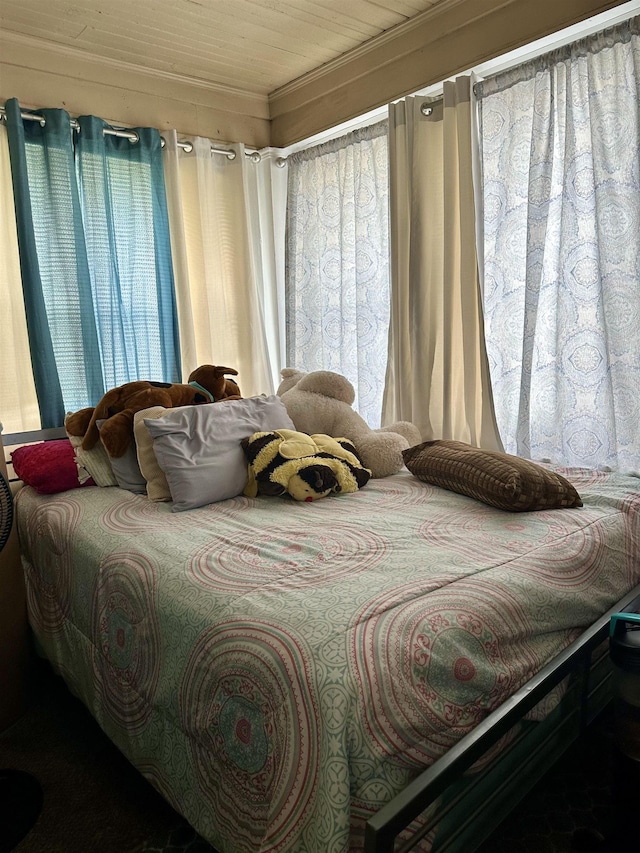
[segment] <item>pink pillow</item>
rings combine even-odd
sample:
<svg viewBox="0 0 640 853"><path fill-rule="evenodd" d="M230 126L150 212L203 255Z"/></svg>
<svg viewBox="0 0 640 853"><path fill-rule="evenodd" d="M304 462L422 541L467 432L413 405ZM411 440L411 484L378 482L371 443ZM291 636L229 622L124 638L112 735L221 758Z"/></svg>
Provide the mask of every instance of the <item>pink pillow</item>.
<svg viewBox="0 0 640 853"><path fill-rule="evenodd" d="M68 439L62 439L20 447L12 452L12 461L15 473L24 483L31 486L38 492L42 494L50 494L90 485L94 485L94 481L90 478L81 485L78 479L78 470L75 460L75 451Z"/></svg>

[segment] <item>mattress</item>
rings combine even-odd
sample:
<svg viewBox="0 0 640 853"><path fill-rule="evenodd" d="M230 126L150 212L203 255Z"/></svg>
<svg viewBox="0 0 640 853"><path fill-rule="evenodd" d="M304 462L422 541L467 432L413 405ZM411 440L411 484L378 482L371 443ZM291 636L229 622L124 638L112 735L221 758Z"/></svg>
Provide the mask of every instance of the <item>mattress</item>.
<svg viewBox="0 0 640 853"><path fill-rule="evenodd" d="M582 508L511 514L416 480L408 471L370 483L359 492L305 504L274 497L236 498L184 513L117 488L88 488L45 497L23 487L15 501L27 584L29 619L42 650L125 755L220 853L271 851L339 853L361 846L364 822L640 581L640 479L608 473L559 469L577 488L585 504Z"/></svg>

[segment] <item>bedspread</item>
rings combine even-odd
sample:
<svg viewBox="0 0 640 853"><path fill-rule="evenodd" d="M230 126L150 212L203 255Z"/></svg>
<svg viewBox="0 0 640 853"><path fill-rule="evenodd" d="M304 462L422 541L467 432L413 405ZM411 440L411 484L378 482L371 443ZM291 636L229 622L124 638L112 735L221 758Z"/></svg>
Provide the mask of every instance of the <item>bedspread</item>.
<svg viewBox="0 0 640 853"><path fill-rule="evenodd" d="M183 513L116 488L89 488L46 497L22 488L16 503L27 585L30 622L44 652L127 757L221 853L272 851L341 853L359 846L364 821L640 581L640 481L636 478L564 469L585 501L580 509L511 514L418 481L406 472L370 483L362 491L307 504L276 498L238 498Z"/></svg>

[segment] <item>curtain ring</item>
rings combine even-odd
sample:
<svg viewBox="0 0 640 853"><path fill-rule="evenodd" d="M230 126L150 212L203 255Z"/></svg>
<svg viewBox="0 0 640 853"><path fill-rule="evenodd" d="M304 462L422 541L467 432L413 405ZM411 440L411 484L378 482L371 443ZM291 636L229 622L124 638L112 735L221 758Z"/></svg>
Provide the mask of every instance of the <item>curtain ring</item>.
<svg viewBox="0 0 640 853"><path fill-rule="evenodd" d="M428 117L428 116L432 115L433 111L433 107L428 104L426 102L421 105L420 110L423 115Z"/></svg>

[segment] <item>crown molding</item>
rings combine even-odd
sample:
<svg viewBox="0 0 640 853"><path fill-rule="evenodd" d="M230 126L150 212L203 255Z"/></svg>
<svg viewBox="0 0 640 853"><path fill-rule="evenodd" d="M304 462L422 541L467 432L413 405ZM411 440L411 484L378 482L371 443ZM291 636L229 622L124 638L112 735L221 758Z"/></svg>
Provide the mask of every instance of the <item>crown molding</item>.
<svg viewBox="0 0 640 853"><path fill-rule="evenodd" d="M367 58L370 54L377 53L389 43L406 43L411 35L442 15L444 10L448 11L460 5L468 4L469 0L446 0L427 9L406 21L393 27L374 37L334 59L281 86L269 93L269 101L275 101L326 77L332 73L359 60ZM502 5L508 5L511 0L503 0ZM409 51L405 49L399 51L398 56Z"/></svg>
<svg viewBox="0 0 640 853"><path fill-rule="evenodd" d="M78 61L85 62L100 68L109 68L174 84L198 88L216 95L232 98L266 102L266 98L263 94L249 91L187 75L155 69L128 62L95 55L77 48L26 35L21 34L2 29L0 33L0 41L35 50L47 52Z"/></svg>
<svg viewBox="0 0 640 853"><path fill-rule="evenodd" d="M420 90L593 16L625 4L607 0L500 0L454 0L435 6L397 27L269 94L272 146L287 147L404 96Z"/></svg>

